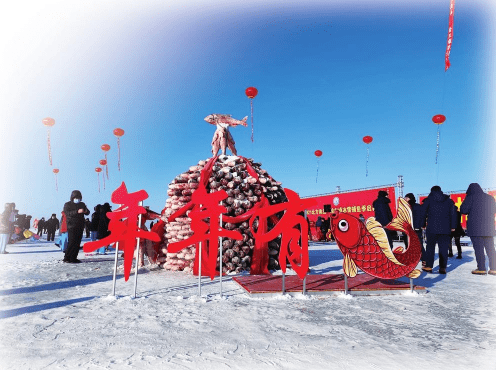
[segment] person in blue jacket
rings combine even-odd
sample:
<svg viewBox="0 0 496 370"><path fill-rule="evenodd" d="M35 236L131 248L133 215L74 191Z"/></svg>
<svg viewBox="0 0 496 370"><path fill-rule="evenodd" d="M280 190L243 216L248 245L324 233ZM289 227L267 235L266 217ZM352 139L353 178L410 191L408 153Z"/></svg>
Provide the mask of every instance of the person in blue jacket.
<svg viewBox="0 0 496 370"><path fill-rule="evenodd" d="M434 261L436 244L438 244L439 252L439 274L446 274L449 245L451 241L451 233L455 230L457 221L455 207L454 203L449 196L443 193L438 185L432 187L429 195L422 204L422 210L420 219L421 223L426 223L426 240L427 238L425 258L426 264L422 269L427 272L432 272Z"/></svg>
<svg viewBox="0 0 496 370"><path fill-rule="evenodd" d="M477 269L472 271L473 274L486 275L486 269L484 248L489 260L489 274L496 275L496 253L494 245L496 202L494 198L484 192L478 183L471 183L468 188L466 193L466 197L460 208L460 212L467 215L467 233L472 242L476 258L477 265Z"/></svg>

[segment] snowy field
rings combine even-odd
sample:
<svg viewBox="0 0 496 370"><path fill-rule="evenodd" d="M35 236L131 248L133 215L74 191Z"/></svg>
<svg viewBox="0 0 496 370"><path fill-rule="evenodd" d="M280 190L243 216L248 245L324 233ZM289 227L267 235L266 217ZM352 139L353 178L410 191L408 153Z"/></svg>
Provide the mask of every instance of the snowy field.
<svg viewBox="0 0 496 370"><path fill-rule="evenodd" d="M469 273L476 267L472 247L463 246L463 260L449 258L448 275L439 275L436 261L434 273L429 275L423 273L415 282L428 288L427 294L406 294L381 296L279 296L267 298L251 298L229 277L223 277L223 299L219 295L219 280L204 279L202 299L197 296L197 278L183 273L166 271L148 266L140 270L138 277L138 298L132 299L134 274L127 283L119 270L115 297L109 296L112 287L113 255L85 257L81 250L79 257L84 264L62 264L63 253L51 242L39 241L6 246L10 254L0 256L0 369L16 369L295 369L496 369L496 276L476 276ZM312 274L342 273L342 255L333 244L311 244L310 253Z"/></svg>

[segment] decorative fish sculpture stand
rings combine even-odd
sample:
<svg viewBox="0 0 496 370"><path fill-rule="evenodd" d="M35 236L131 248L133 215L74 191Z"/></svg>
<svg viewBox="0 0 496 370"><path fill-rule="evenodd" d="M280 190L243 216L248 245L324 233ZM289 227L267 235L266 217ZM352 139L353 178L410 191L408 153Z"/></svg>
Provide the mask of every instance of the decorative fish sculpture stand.
<svg viewBox="0 0 496 370"><path fill-rule="evenodd" d="M385 228L406 233L409 241L408 248L398 247L391 251L385 230L377 220L373 217L368 218L365 224L355 217L349 214L337 212L331 214L331 230L336 240L338 246L344 256L343 269L345 274L350 277L356 276L358 268L368 274L381 279L394 279L404 276L415 278L419 276L421 272L416 269L421 257L421 249L420 242L412 226L412 215L410 207L405 199L399 197L397 215Z"/></svg>

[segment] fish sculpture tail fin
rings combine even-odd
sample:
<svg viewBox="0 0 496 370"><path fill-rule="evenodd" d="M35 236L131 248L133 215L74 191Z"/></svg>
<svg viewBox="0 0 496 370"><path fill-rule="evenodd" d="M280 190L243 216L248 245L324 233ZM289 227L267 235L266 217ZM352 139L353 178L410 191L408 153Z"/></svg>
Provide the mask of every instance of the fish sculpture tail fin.
<svg viewBox="0 0 496 370"><path fill-rule="evenodd" d="M417 269L415 269L406 276L413 279L418 277L419 275L420 277L421 271Z"/></svg>
<svg viewBox="0 0 496 370"><path fill-rule="evenodd" d="M241 120L246 123L248 118L248 116L246 116Z"/></svg>
<svg viewBox="0 0 496 370"><path fill-rule="evenodd" d="M396 217L387 225L388 230L389 229L401 231L407 233L409 228L413 228L413 224L412 220L413 218L411 210L409 205L407 201L400 197L398 200L398 208Z"/></svg>

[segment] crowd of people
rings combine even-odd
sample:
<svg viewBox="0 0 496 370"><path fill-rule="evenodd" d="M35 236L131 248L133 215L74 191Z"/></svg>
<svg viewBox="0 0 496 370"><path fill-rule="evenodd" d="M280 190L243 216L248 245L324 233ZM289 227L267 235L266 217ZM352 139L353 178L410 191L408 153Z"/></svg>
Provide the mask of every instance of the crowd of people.
<svg viewBox="0 0 496 370"><path fill-rule="evenodd" d="M419 205L413 193L406 194L405 199L410 206L412 213L412 225L418 237L422 250L421 258L423 271L433 273L436 244L439 251L439 274L446 274L448 257L453 257L452 242L453 238L457 249L457 258L462 259L462 252L460 238L465 235L469 236L472 242L478 267L471 272L477 275L496 274L496 252L494 247L496 202L494 198L483 191L479 184L473 183L468 186L465 199L459 210L449 196L443 193L439 186L432 187L429 195ZM59 230L59 237L55 243L64 253L63 263L79 263L78 254L84 231L86 231L86 237L94 241L110 236L108 212L112 211L109 203L95 206L90 220L84 217L91 213L82 201L82 193L75 189L71 194L69 202L65 203L59 221L54 213L47 221L43 218L35 221L33 226L38 229L37 237L47 234L47 241L54 241L55 231ZM25 238L34 237L30 230L31 215L19 215L14 203L7 203L0 217L0 254L7 254L6 245ZM377 198L373 203L375 218L383 227L389 224L393 218L390 206L391 201L386 191L380 190ZM315 225L323 235L328 235L330 220L319 216ZM384 228L392 250L395 232ZM467 215L467 231L461 227L461 214ZM106 254L107 246L97 250L96 254ZM486 269L486 253L489 261L489 270ZM365 222L364 216L360 213L360 221ZM404 239L407 247L409 239ZM154 224L150 223L150 230Z"/></svg>

